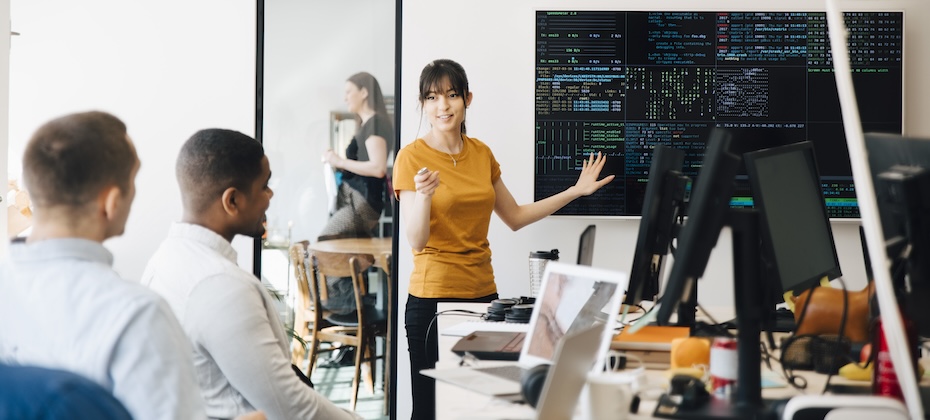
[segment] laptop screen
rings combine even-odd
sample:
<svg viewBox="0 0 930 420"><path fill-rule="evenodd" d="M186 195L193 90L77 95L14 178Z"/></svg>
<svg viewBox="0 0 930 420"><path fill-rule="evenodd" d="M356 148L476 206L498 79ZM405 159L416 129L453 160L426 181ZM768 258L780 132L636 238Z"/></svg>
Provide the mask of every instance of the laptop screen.
<svg viewBox="0 0 930 420"><path fill-rule="evenodd" d="M526 367L551 363L559 340L565 335L578 332L599 324L605 324L598 358L599 366L613 336L614 323L619 312L622 291L626 289L627 275L621 272L583 266L550 262L546 267L540 292L536 300L527 335L520 357L520 365Z"/></svg>

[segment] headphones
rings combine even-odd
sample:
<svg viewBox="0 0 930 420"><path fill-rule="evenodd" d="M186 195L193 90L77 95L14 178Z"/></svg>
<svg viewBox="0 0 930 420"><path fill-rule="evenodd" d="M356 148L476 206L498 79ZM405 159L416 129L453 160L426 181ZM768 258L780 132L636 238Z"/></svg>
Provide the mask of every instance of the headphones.
<svg viewBox="0 0 930 420"><path fill-rule="evenodd" d="M517 297L519 298L501 299L496 299L492 300L490 305L487 309L487 313L483 315L483 319L490 321L503 321L517 323L528 323L531 317L534 305L535 298L527 297Z"/></svg>
<svg viewBox="0 0 930 420"><path fill-rule="evenodd" d="M524 399L531 407L535 408L540 397L547 377L550 365L546 364L540 364L524 372L521 378L521 393Z"/></svg>
<svg viewBox="0 0 930 420"><path fill-rule="evenodd" d="M543 389L548 373L550 365L546 364L540 364L526 371L521 378L521 393L524 399L531 407L535 408ZM633 359L638 362L639 366L632 370L621 372L621 374L631 376L637 380L643 377L645 370L645 365L641 358L634 355L619 352L611 350L605 358L604 367L605 371L614 372L624 369L629 359Z"/></svg>

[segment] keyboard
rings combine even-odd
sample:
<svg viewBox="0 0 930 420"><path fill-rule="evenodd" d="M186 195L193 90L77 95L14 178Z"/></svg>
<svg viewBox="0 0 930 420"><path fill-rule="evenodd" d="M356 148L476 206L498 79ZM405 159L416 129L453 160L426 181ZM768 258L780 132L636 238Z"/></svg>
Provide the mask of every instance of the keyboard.
<svg viewBox="0 0 930 420"><path fill-rule="evenodd" d="M522 332L527 332L529 328L529 324L525 323L519 323L495 321L475 320L471 320L456 324L448 328L442 329L439 333L445 336L453 336L464 337L476 331Z"/></svg>
<svg viewBox="0 0 930 420"><path fill-rule="evenodd" d="M478 368L474 368L474 370L490 374L499 377L517 382L521 382L524 369L514 365L507 365L505 366L486 367Z"/></svg>

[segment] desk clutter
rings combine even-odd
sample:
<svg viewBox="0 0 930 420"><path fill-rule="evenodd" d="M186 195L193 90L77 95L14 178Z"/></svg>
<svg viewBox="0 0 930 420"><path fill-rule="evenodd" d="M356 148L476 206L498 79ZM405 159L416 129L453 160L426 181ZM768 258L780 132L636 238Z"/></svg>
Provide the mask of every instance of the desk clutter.
<svg viewBox="0 0 930 420"><path fill-rule="evenodd" d="M493 300L487 310L487 312L482 318L488 321L499 321L519 323L529 323L535 303L535 298L529 297L517 297L519 298L501 299L497 299Z"/></svg>
<svg viewBox="0 0 930 420"><path fill-rule="evenodd" d="M687 327L661 326L645 326L635 333L621 332L615 335L610 345L611 350L618 350L640 359L648 369L668 369L672 366L673 342L678 339L688 338L691 330Z"/></svg>
<svg viewBox="0 0 930 420"><path fill-rule="evenodd" d="M469 356L481 360L496 360L515 361L519 358L526 335L525 329L502 331L483 328L464 335L451 350L461 357ZM527 327L532 315L535 299L526 297L520 297L511 299L497 299L492 301L486 312L481 318L488 323L496 323L506 325L514 324Z"/></svg>

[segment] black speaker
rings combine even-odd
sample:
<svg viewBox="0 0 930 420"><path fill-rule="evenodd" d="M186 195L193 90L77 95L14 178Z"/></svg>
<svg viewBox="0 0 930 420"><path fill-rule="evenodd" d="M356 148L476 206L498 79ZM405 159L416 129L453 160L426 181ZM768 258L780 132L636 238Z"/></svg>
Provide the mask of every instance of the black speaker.
<svg viewBox="0 0 930 420"><path fill-rule="evenodd" d="M549 369L549 365L545 364L538 365L526 371L521 378L521 392L525 401L531 406L535 408L542 392Z"/></svg>

